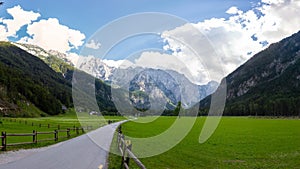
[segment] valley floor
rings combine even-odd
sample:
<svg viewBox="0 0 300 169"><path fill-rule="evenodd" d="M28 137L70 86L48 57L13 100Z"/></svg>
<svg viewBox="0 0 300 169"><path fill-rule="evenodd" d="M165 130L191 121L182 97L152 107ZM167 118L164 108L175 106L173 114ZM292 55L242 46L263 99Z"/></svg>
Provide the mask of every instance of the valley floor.
<svg viewBox="0 0 300 169"><path fill-rule="evenodd" d="M280 119L243 117L223 117L218 127L212 136L205 143L199 144L199 136L206 117L198 117L192 129L183 140L170 150L158 155L146 158L139 158L147 168L155 168L159 169L172 168L176 169L195 168L267 168L299 168L300 164L300 120L296 118L292 119L278 118ZM129 136L135 138L147 138L161 134L171 126L177 118L173 117L161 117L150 123L137 123L140 121L150 121L151 119L147 118L141 118L137 121L128 122L122 125L122 130L125 135L125 140ZM155 149L157 147L146 145L132 140L132 151L137 155L146 153ZM121 157L111 153L109 159L109 169L116 169L120 167L121 163ZM161 145L174 139L170 137L167 139L156 143L156 145ZM117 152L116 147L116 138L111 148L111 152ZM136 167L132 159L130 163L130 167Z"/></svg>

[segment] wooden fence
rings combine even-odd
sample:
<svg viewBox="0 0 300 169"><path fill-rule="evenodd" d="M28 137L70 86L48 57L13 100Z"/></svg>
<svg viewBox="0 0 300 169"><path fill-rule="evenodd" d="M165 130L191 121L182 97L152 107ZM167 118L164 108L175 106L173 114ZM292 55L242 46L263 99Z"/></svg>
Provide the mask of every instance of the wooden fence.
<svg viewBox="0 0 300 169"><path fill-rule="evenodd" d="M2 151L6 151L7 147L10 146L14 146L30 144L35 144L39 142L52 141L58 141L58 139L65 138L70 138L71 136L70 132L75 130L75 134L78 135L79 135L81 130L81 133L84 133L86 129L87 130L92 129L92 126L88 126L84 128L82 127L67 128L66 130L56 130L49 132L38 132L34 130L33 131L32 133L10 133L2 132L0 137L1 139L1 145L0 147ZM32 142L28 142L12 143L7 143L7 138L10 137L32 137ZM53 135L53 137L52 138L42 139L38 139L38 135ZM66 133L66 135L64 136L59 136L59 133Z"/></svg>
<svg viewBox="0 0 300 169"><path fill-rule="evenodd" d="M131 158L140 169L146 169L146 168L142 163L134 154L131 150L132 150L132 144L130 140L125 140L125 136L123 135L121 129L121 125L118 130L117 141L117 145L122 157L122 161L121 166L127 169L129 169L129 163Z"/></svg>
<svg viewBox="0 0 300 169"><path fill-rule="evenodd" d="M44 127L45 128L52 128L60 130L62 128L60 124L52 124L48 123L46 124L42 124L38 122L32 122L25 120L18 119L20 120L9 118L10 119L4 118L3 117L0 121L1 122L0 125L3 125L3 122L1 121L14 122L31 126L38 126L40 128ZM87 126L83 128L85 129L83 130L91 130L92 126ZM70 126L70 128L75 128L75 126ZM68 128L66 127L64 126L64 128Z"/></svg>

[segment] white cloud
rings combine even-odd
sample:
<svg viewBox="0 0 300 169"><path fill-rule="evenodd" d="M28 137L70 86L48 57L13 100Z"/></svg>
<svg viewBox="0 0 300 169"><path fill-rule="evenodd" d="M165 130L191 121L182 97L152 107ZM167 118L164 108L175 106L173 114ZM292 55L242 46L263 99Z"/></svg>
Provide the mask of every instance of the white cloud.
<svg viewBox="0 0 300 169"><path fill-rule="evenodd" d="M131 61L127 60L109 60L105 59L101 61L105 62L104 63L111 67L120 68L127 68L133 66L133 63Z"/></svg>
<svg viewBox="0 0 300 169"><path fill-rule="evenodd" d="M174 54L170 55L171 54L162 53L154 51L145 51L147 52L143 52L136 58L130 58L123 60L108 60L106 59L102 60L104 63L111 67L119 68L124 69L131 67L132 68L140 67L143 68L149 68L165 70L172 70L185 75L190 81L199 84L203 84L209 79L203 79L203 77L209 77L206 71L204 71L203 67L200 62L196 60L198 59L192 58L194 54L184 57L180 57L181 55ZM201 73L201 79L195 79L195 70L198 71L197 74Z"/></svg>
<svg viewBox="0 0 300 169"><path fill-rule="evenodd" d="M81 56L77 55L79 54L73 53L69 53L66 55L66 59L68 59L72 64L76 66Z"/></svg>
<svg viewBox="0 0 300 169"><path fill-rule="evenodd" d="M209 73L211 79L220 81L221 77L220 75L223 70L226 75L231 72L247 60L252 56L266 47L264 44L268 41L268 44L276 42L299 31L300 27L299 17L300 15L300 3L296 0L263 0L260 6L244 12L235 7L232 7L226 12L232 15L228 19L222 18L212 18L192 25L204 34L210 41L216 50L209 50L205 51L203 47L207 42L203 39L195 40L197 39L193 34L190 24L179 27L173 30L164 32L161 36L168 42L165 48L166 50L170 49L182 57L184 62L189 62L188 57L191 53L180 43L171 39L170 36L182 40L197 50L202 50L203 54L201 58L203 64ZM221 62L217 62L216 52L218 55ZM193 67L193 69L195 74L197 69ZM217 64L215 63L221 63L222 66ZM202 76L200 73L198 76ZM208 77L202 77L205 79Z"/></svg>
<svg viewBox="0 0 300 169"><path fill-rule="evenodd" d="M285 2L285 0L262 0L263 3L270 4L280 4Z"/></svg>
<svg viewBox="0 0 300 169"><path fill-rule="evenodd" d="M187 73L181 72L189 78L189 80L197 84L204 84L209 81L216 80L211 77L219 78L223 78L224 74L219 68L220 67L219 62L216 57L211 57L217 55L214 50L213 46L211 46L209 41L191 24L186 24L185 26L179 27L174 30L169 31L165 31L161 36L166 40L167 44L164 48L174 51L173 55L181 62L181 64L185 66L192 77L188 77ZM207 54L211 54L208 56Z"/></svg>
<svg viewBox="0 0 300 169"><path fill-rule="evenodd" d="M40 16L40 14L32 11L27 11L23 10L19 5L12 8L8 9L7 8L7 13L11 15L12 17L12 19L5 19L1 18L0 20L0 24L4 24L2 25L0 25L0 40L7 40L8 37L17 37L16 32L23 26L29 24L33 21L37 20Z"/></svg>
<svg viewBox="0 0 300 169"><path fill-rule="evenodd" d="M12 8L7 9L7 13L11 15L13 19L0 18L0 40L7 41L9 37L15 37L21 39L17 42L34 44L46 49L47 50L54 50L65 53L69 51L74 48L77 49L84 43L85 35L80 32L80 31L72 29L66 26L59 23L58 19L53 18L38 20L37 19L42 16L38 13L30 11L23 10L19 5ZM18 37L17 33L23 26L27 26L27 32L30 36Z"/></svg>
<svg viewBox="0 0 300 169"><path fill-rule="evenodd" d="M203 68L200 61L199 63L196 58L188 61L187 60L191 58L193 54L190 53L191 55L184 57L179 57L181 56L174 53L173 55L157 52L151 51L153 52L147 51L149 52L144 52L137 58L132 61L132 65L129 66L132 67L136 67L149 68L165 70L172 70L185 75L190 81L199 84L203 84L203 82L208 80L203 78L204 77L208 77L207 71L203 71ZM196 67L196 70L197 74L201 73L201 75L202 79L195 79L195 69ZM126 64L129 65L129 64L125 62Z"/></svg>
<svg viewBox="0 0 300 169"><path fill-rule="evenodd" d="M37 22L31 23L33 24L28 25L27 32L31 37L25 37L20 40L21 43L28 43L32 44L37 45L47 50L55 50L60 52L65 53L69 51L74 48L76 49L84 43L85 35L81 33L81 32L77 30L71 29L68 27L59 23L58 19L54 18L50 18L46 20L44 19Z"/></svg>
<svg viewBox="0 0 300 169"><path fill-rule="evenodd" d="M101 45L100 43L93 40L92 40L84 46L88 47L86 48L96 49L94 50L99 49L100 49Z"/></svg>
<svg viewBox="0 0 300 169"><path fill-rule="evenodd" d="M240 10L235 6L234 6L230 8L225 12L228 14L233 14L231 15L238 14L244 13Z"/></svg>
<svg viewBox="0 0 300 169"><path fill-rule="evenodd" d="M0 41L7 41L6 31L6 27L2 25L0 25Z"/></svg>

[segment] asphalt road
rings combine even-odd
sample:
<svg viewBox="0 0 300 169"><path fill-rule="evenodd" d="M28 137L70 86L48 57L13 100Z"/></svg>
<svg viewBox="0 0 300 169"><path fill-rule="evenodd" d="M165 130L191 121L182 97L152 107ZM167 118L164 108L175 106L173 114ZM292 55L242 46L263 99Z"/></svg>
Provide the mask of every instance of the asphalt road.
<svg viewBox="0 0 300 169"><path fill-rule="evenodd" d="M109 147L110 147L114 132L119 125L125 121L120 122L108 125L93 131L89 133L61 143L46 150L41 152L38 152L29 156L16 161L5 164L0 165L0 169L97 169L101 168L101 164L105 169L108 153Z"/></svg>

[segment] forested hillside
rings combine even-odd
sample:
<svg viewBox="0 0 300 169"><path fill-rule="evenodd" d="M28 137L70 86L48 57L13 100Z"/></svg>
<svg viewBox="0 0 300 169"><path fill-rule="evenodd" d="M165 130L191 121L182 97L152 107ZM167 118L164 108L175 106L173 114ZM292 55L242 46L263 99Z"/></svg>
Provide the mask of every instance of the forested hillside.
<svg viewBox="0 0 300 169"><path fill-rule="evenodd" d="M227 100L224 115L242 115L275 116L300 116L300 31L290 37L284 39L277 43L270 45L270 47L252 57L250 60L226 77L227 89ZM200 114L206 114L209 104L210 96L201 102Z"/></svg>
<svg viewBox="0 0 300 169"><path fill-rule="evenodd" d="M60 63L59 59L52 56L46 58L42 60L39 58L15 46L8 42L0 42L0 106L1 108L0 115L13 116L30 116L32 109L25 110L24 107L31 105L34 110L38 109L37 112L43 114L43 112L49 115L56 115L64 112L63 107L69 108L73 107L72 98L72 76L75 69L71 66L64 63ZM116 111L116 110L110 96L110 87L97 78L95 81L97 102L101 111L107 112ZM54 72L54 67L58 66L62 66ZM88 76L85 72L79 72Z"/></svg>
<svg viewBox="0 0 300 169"><path fill-rule="evenodd" d="M66 80L58 73L51 69L51 68L38 58L7 42L0 42L0 76L1 94L0 99L6 102L17 105L20 100L26 101L30 102L44 112L51 115L62 113L62 105L68 107L72 107L71 83Z"/></svg>

